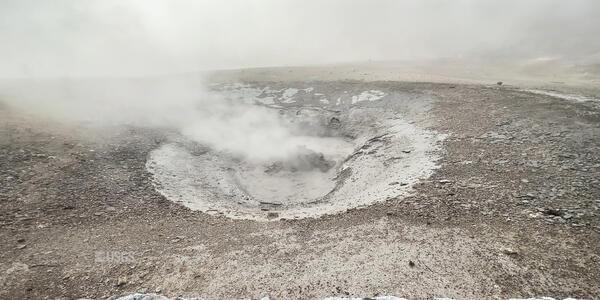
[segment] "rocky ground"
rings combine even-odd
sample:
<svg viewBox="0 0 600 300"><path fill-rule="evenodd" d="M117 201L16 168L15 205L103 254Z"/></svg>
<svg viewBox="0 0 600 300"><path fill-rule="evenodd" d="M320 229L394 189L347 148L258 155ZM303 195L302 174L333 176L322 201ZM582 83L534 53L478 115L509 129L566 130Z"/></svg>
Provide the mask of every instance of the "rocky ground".
<svg viewBox="0 0 600 300"><path fill-rule="evenodd" d="M595 299L600 291L600 109L595 102L573 102L499 85L345 81L376 90L395 90L433 95L438 99L428 112L433 121L428 129L447 134L439 167L431 177L418 183L411 195L317 219L283 220L264 222L231 219L191 210L169 201L155 191L145 165L148 153L167 140L166 131L135 127L95 128L83 125L76 126L38 119L0 105L0 240L0 299L110 299L137 292L212 299L254 299L269 295L273 299L317 299L329 296L364 296L392 295L414 299L452 298L459 299L484 299L544 296Z"/></svg>

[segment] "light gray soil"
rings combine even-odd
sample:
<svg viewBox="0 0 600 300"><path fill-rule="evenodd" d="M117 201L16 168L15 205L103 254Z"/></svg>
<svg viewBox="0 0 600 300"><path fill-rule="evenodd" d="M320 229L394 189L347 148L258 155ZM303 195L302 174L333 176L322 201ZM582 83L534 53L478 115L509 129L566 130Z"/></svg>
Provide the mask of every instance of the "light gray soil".
<svg viewBox="0 0 600 300"><path fill-rule="evenodd" d="M364 91L353 82L291 82L285 83L264 82L255 84L213 86L213 92L223 99L237 99L267 107L273 115L278 115L292 125L299 126L293 138L300 148L289 157L254 162L250 159L238 158L234 154L215 150L183 135L172 137L172 142L165 143L150 153L147 165L159 192L169 199L192 209L212 214L221 214L236 219L272 220L314 217L342 212L350 208L361 207L409 194L414 184L430 176L438 166L436 162L441 154L441 143L446 136L427 129L434 122L428 112L437 98L427 93L410 93L394 89Z"/></svg>
<svg viewBox="0 0 600 300"><path fill-rule="evenodd" d="M330 80L289 84L319 87L325 96L350 88L354 94L375 89L391 95L418 95L412 98L392 97L384 101L409 103L427 96L436 101L406 105L402 115L419 117L413 121L422 129L448 136L442 141L436 168L429 177L418 179L408 193L362 207L314 218L261 221L234 219L218 214L207 214L170 201L155 189L154 175L146 170L147 160L155 149L173 142L176 135L168 130L128 127L97 129L39 121L0 105L0 240L0 299L109 299L137 292L157 292L169 296L202 297L208 299L248 299L269 295L274 299L317 299L329 296L361 296L392 295L414 299L445 297L460 299L487 299L538 296L596 298L600 291L600 109L592 102L575 102L504 86L467 85L386 81L371 82ZM98 262L98 250L112 253L109 261ZM418 109L418 114L412 116L409 109Z"/></svg>

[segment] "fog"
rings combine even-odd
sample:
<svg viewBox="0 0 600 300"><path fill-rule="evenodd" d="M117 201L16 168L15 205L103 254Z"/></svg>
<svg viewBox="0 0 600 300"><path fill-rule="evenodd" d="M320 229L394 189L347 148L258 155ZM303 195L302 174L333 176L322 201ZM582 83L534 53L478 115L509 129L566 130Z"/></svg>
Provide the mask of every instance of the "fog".
<svg viewBox="0 0 600 300"><path fill-rule="evenodd" d="M0 90L0 100L18 109L63 121L89 121L146 126L172 126L199 142L246 157L274 158L278 152L265 149L293 149L305 145L301 136L274 111L262 107L233 105L208 93L199 80L165 80L137 81L130 78L172 74L195 74L205 70L252 67L311 65L375 61L413 60L474 57L491 61L501 58L546 58L597 63L600 58L600 2L593 0L515 0L493 1L470 0L360 1L338 0L315 1L247 0L213 1L102 0L92 1L65 0L47 1L21 0L1 0L0 7L0 78L53 79L42 83L20 83ZM226 143L220 136L225 134L230 136Z"/></svg>
<svg viewBox="0 0 600 300"><path fill-rule="evenodd" d="M317 64L377 60L417 59L443 57L487 56L536 57L584 57L600 53L600 2L593 0L514 0L492 1L470 0L355 1L349 0L304 1L254 0L203 1L111 0L82 1L72 0L40 1L30 0L1 0L0 5L0 77L123 76L187 72L210 69L262 66Z"/></svg>

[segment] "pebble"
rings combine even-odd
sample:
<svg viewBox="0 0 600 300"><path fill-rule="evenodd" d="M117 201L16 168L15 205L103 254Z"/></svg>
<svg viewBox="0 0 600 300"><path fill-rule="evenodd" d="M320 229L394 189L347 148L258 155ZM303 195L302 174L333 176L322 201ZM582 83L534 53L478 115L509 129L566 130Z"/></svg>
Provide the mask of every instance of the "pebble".
<svg viewBox="0 0 600 300"><path fill-rule="evenodd" d="M117 286L122 286L127 284L128 283L127 278L123 277L119 277L117 282Z"/></svg>

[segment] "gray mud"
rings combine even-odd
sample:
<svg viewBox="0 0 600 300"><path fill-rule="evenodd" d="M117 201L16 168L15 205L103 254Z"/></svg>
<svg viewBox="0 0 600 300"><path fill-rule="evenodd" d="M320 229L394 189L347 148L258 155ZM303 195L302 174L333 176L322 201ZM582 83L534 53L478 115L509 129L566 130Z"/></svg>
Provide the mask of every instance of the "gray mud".
<svg viewBox="0 0 600 300"><path fill-rule="evenodd" d="M264 106L275 111L288 123L300 124L298 152L288 159L256 163L230 154L210 149L194 156L184 145L191 142L184 136L179 137L180 141L163 145L150 154L147 165L154 178L158 191L169 199L193 209L213 214L220 214L237 219L243 218L261 220L269 219L313 217L334 213L409 194L414 183L429 176L437 166L436 161L441 150L440 143L444 136L426 128L434 122L428 117L428 108L437 100L433 96L423 93L409 93L386 89L361 89L350 83L332 85L324 83L271 83L245 84L240 83L213 85L213 93L220 99L254 105Z"/></svg>

